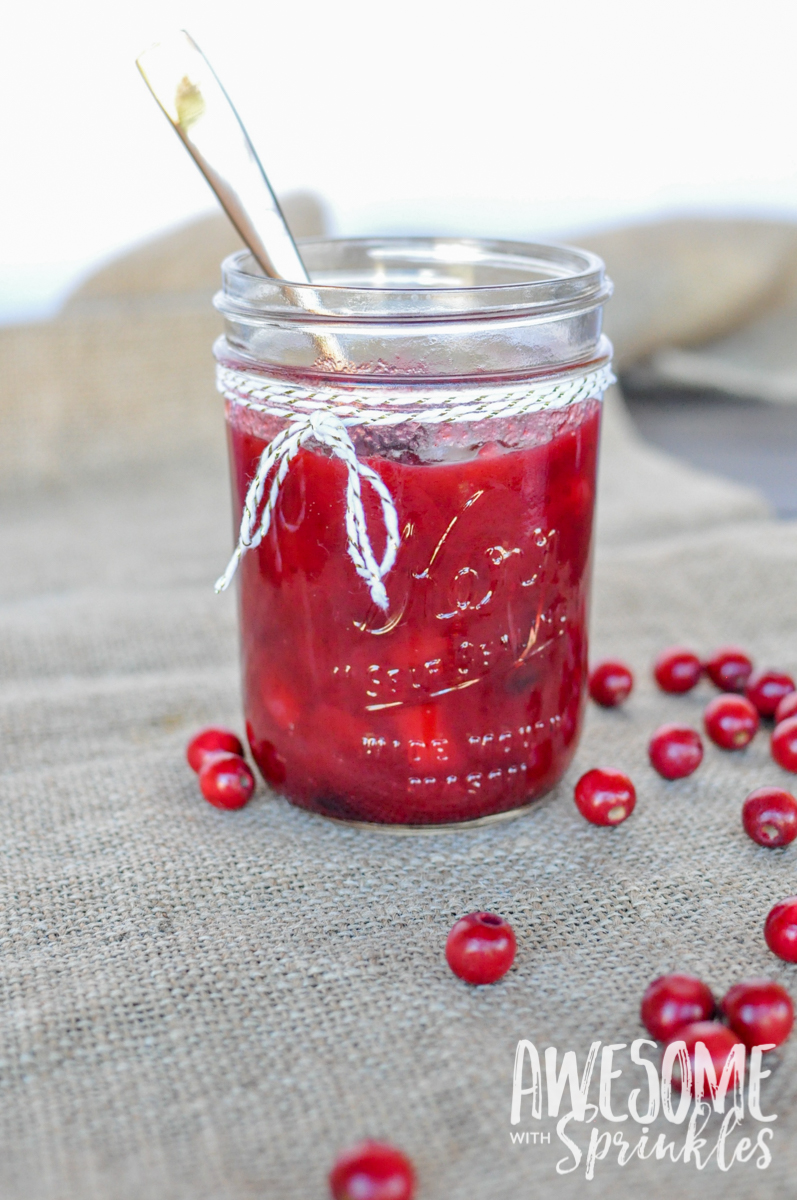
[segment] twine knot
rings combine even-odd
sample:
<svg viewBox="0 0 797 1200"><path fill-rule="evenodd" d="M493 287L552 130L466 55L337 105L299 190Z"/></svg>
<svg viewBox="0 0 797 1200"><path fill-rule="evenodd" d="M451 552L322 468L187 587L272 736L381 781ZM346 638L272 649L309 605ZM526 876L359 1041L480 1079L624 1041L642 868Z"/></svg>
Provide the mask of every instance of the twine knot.
<svg viewBox="0 0 797 1200"><path fill-rule="evenodd" d="M608 362L582 375L575 372L558 379L519 383L505 388L405 390L395 392L382 388L356 393L348 389L305 388L220 364L217 369L217 387L230 403L289 422L264 450L246 495L237 546L224 573L216 583L217 593L227 589L245 552L258 546L270 528L279 493L292 461L310 439L329 448L345 464L347 473L345 521L348 553L359 576L367 583L374 603L385 612L390 605L383 580L394 564L400 543L397 511L389 491L377 472L359 460L347 429L349 425L394 427L406 422L433 425L494 419L509 419L546 409L561 409L589 398L601 398L606 388L615 381ZM362 480L371 485L380 498L386 539L382 561L377 564L369 537L362 499ZM264 501L265 486L271 476L271 485Z"/></svg>
<svg viewBox="0 0 797 1200"><path fill-rule="evenodd" d="M217 594L228 587L244 554L260 544L270 528L280 489L293 460L304 445L311 440L327 447L345 464L347 472L345 521L348 553L358 574L368 585L372 599L379 608L386 611L390 605L383 579L393 566L400 543L397 512L389 490L376 472L358 459L354 445L342 420L329 410L318 410L292 419L264 450L246 494L237 545L224 573L215 584ZM381 562L377 563L368 532L362 497L362 479L370 484L380 497L386 537L386 546ZM273 471L268 497L263 501L266 482Z"/></svg>

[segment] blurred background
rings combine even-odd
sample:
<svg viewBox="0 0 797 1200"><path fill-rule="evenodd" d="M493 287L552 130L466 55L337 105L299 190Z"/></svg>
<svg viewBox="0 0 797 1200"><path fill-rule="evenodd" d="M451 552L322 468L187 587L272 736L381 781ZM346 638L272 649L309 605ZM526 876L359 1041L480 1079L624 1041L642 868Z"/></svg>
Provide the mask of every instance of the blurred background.
<svg viewBox="0 0 797 1200"><path fill-rule="evenodd" d="M6 13L0 55L5 220L0 228L0 402L4 429L0 487L56 482L100 472L211 452L220 439L208 348L219 324L209 305L221 256L235 246L204 182L147 92L133 63L139 52L176 28L187 27L214 64L244 119L298 234L431 233L574 240L602 253L618 287L606 317L624 390L626 432L694 467L752 489L777 516L797 516L797 99L792 81L797 12L794 0L697 0L497 1L489 5L422 0L214 4L206 0L129 0L110 6L97 0L75 0L69 5L13 5Z"/></svg>
<svg viewBox="0 0 797 1200"><path fill-rule="evenodd" d="M74 283L120 249L214 208L214 200L144 88L133 63L137 53L175 27L187 27L225 80L279 192L310 188L325 198L333 230L342 234L415 231L519 237L564 237L625 222L693 212L797 218L797 110L793 57L797 36L797 7L792 0L725 0L605 0L457 2L426 0L275 3L247 0L225 5L202 0L72 0L72 4L14 4L6 11L0 57L0 93L6 118L0 129L5 182L0 240L0 312L5 322L51 314Z"/></svg>

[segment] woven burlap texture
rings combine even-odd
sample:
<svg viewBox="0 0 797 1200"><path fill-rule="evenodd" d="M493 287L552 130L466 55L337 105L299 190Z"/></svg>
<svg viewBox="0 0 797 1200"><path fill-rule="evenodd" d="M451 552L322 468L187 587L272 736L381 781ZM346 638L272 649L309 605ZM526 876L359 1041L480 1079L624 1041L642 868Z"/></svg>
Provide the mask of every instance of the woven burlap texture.
<svg viewBox="0 0 797 1200"><path fill-rule="evenodd" d="M206 721L241 726L234 597L215 597L211 586L231 547L231 522L222 455L209 450L198 472L187 455L141 464L143 440L134 442L129 473L117 469L125 448L116 443L111 475L47 492L39 476L3 505L0 724L2 731L2 1023L0 1195L6 1200L320 1200L335 1151L364 1135L390 1138L412 1155L421 1178L419 1200L511 1200L584 1196L793 1197L797 1168L797 1042L778 1053L763 1107L777 1112L771 1167L734 1166L728 1174L659 1162L598 1166L594 1180L556 1174L557 1146L511 1146L509 1114L513 1054L519 1037L585 1054L591 1040L626 1043L642 1034L637 1007L647 981L666 969L694 970L720 994L736 979L764 973L797 992L797 972L766 950L761 927L771 903L796 890L795 852L758 849L740 830L740 801L756 785L793 780L771 764L764 733L742 754L708 748L703 766L690 780L665 784L646 763L646 740L657 723L677 718L698 724L709 685L684 698L663 696L649 683L649 662L661 645L678 639L704 649L738 639L761 661L797 670L797 636L791 599L797 586L797 527L768 521L756 496L682 467L636 443L615 397L607 423L593 622L593 654L620 654L637 669L638 689L620 712L590 711L577 759L561 787L521 817L486 827L405 837L341 825L295 810L261 786L245 811L221 814L204 803L182 755L188 735ZM513 972L492 988L472 989L453 978L442 955L446 932L457 915L482 906L503 913L515 926L519 949ZM572 805L572 781L596 761L626 768L638 785L638 810L615 831L587 826ZM206 418L221 446L221 409Z"/></svg>

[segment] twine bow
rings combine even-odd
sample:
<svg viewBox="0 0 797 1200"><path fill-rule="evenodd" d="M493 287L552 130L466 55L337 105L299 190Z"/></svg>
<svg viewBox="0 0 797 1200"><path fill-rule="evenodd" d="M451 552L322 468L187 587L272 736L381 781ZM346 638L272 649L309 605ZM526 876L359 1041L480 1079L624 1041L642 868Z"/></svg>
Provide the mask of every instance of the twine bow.
<svg viewBox="0 0 797 1200"><path fill-rule="evenodd" d="M217 593L227 589L245 552L258 546L270 528L279 493L294 457L310 439L328 447L347 466L346 517L347 550L358 574L368 585L373 602L383 611L390 607L383 579L393 566L400 543L397 512L388 488L374 470L358 460L347 426L396 426L408 421L426 425L479 421L486 418L511 418L546 409L561 409L591 397L600 398L614 379L608 362L584 374L573 374L557 379L523 383L505 388L389 391L381 387L370 394L320 388L306 389L218 363L217 386L229 403L289 422L264 450L246 495L237 546L225 572L216 583ZM371 485L380 497L387 543L381 563L376 562L368 533L362 499L362 479ZM267 500L263 499L266 483L274 472Z"/></svg>
<svg viewBox="0 0 797 1200"><path fill-rule="evenodd" d="M344 423L331 412L321 410L292 419L264 450L246 495L237 546L224 573L215 584L217 594L228 587L244 554L259 545L269 530L280 490L293 460L306 442L313 440L329 448L345 465L347 470L346 509L345 517L348 553L358 574L367 584L374 602L381 610L388 610L389 603L383 579L393 566L400 543L397 512L388 488L376 472L357 458L355 448ZM362 479L370 484L380 497L387 541L382 561L377 563L369 537L362 499ZM263 502L266 481L274 471L267 499Z"/></svg>

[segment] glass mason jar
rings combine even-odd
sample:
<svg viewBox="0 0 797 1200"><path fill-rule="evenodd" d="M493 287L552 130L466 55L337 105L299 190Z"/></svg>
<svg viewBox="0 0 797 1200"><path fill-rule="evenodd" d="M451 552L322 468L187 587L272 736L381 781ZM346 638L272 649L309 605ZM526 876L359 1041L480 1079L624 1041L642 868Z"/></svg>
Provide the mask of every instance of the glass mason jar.
<svg viewBox="0 0 797 1200"><path fill-rule="evenodd" d="M611 347L601 333L602 306L612 289L597 256L567 247L459 239L312 240L301 247L313 284L293 285L266 279L245 251L226 259L217 304L225 319L225 334L216 344L219 389L226 398L234 504L241 527L237 549L219 588L238 573L245 710L251 751L265 780L299 806L340 819L422 826L476 819L522 807L557 784L574 753L582 720L587 666L587 621L600 402L608 381Z"/></svg>

